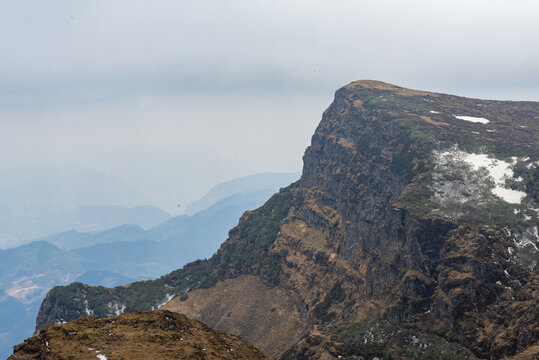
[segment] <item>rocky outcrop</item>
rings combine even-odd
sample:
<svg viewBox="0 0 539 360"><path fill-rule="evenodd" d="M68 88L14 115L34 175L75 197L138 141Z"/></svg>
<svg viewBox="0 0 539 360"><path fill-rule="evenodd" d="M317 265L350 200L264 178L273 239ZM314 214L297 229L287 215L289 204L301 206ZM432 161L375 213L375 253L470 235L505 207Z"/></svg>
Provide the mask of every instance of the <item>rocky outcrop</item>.
<svg viewBox="0 0 539 360"><path fill-rule="evenodd" d="M449 358L501 358L534 351L539 339L539 279L536 269L538 259L539 185L538 103L487 101L411 90L373 81L358 81L337 90L334 101L326 111L304 156L304 169L300 181L278 193L260 209L245 214L216 254L208 261L195 263L154 282L136 283L127 288L86 288L79 284L52 290L41 308L37 329L63 317L73 318L89 310L101 316L107 313L107 304L123 304L128 312L142 304L132 300L144 296L146 307L154 306L168 295L194 294L199 309L219 309L217 302L229 303L236 293L223 294L218 300L213 294L224 280L256 275L267 289L252 295L262 297L275 287L295 305L282 308L290 318L301 316L305 333L280 331L284 340L295 344L284 355L313 359L368 356L403 358L428 358L429 354L442 353ZM223 315L199 311L199 319L238 333L237 324L254 327L267 309L234 313L235 320L219 322ZM403 346L398 349L378 346L379 339L373 333L380 333L383 339L393 339ZM249 285L239 285L237 292L249 292ZM364 341L362 346L356 345L358 336ZM401 353L399 349L408 349L413 353ZM398 328L408 335L398 335Z"/></svg>
<svg viewBox="0 0 539 360"><path fill-rule="evenodd" d="M14 353L9 360L46 359L152 359L190 359L237 360L272 359L237 337L224 332L212 330L200 322L189 319L185 316L167 311L146 311L101 319L93 317L84 317L69 323L53 325L42 331L37 335L14 347Z"/></svg>

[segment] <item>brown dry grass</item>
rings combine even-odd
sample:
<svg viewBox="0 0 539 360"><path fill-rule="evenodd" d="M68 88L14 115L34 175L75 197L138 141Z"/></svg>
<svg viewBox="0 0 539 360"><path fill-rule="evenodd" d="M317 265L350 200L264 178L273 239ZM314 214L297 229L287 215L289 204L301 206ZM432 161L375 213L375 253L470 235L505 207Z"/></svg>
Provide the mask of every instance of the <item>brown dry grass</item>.
<svg viewBox="0 0 539 360"><path fill-rule="evenodd" d="M107 360L130 359L206 359L210 360L227 359L231 360L242 359L271 359L236 336L214 330L199 322L189 319L182 315L166 311L148 311L107 318L84 317L68 323L50 326L34 337L15 347L15 352L8 360L45 359L98 359L98 355L105 356Z"/></svg>
<svg viewBox="0 0 539 360"><path fill-rule="evenodd" d="M239 336L254 344L266 353L274 355L282 353L296 342L306 329L292 298L281 288L276 287L272 288L266 287L257 276L245 275L237 278L227 279L208 289L200 289L189 292L187 300L181 301L178 296L160 308L181 313L202 321L216 329L223 329Z"/></svg>
<svg viewBox="0 0 539 360"><path fill-rule="evenodd" d="M420 116L421 119L426 122L437 126L448 126L450 125L446 122L441 122L433 120L431 117L427 116Z"/></svg>
<svg viewBox="0 0 539 360"><path fill-rule="evenodd" d="M510 360L535 360L539 359L539 344L530 347L525 350L517 355L516 355L512 357L508 357L505 359Z"/></svg>
<svg viewBox="0 0 539 360"><path fill-rule="evenodd" d="M394 91L397 95L406 96L438 96L438 94L421 91L399 87L397 86L379 81L371 80L360 80L351 83L345 86L345 88L352 89L359 88L357 87L365 88Z"/></svg>

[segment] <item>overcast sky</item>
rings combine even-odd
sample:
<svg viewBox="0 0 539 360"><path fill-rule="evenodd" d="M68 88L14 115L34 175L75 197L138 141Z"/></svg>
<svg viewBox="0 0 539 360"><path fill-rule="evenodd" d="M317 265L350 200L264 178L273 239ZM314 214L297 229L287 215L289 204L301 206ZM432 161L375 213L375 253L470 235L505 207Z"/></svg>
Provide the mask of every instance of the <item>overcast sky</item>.
<svg viewBox="0 0 539 360"><path fill-rule="evenodd" d="M485 98L519 100L539 100L539 2L483 0L372 1L312 0L293 1L221 0L217 1L63 0L0 0L0 168L21 165L72 162L116 175L170 212L176 203L193 201L218 182L249 174L271 171L299 171L304 150L336 88L357 79L376 79L411 88Z"/></svg>

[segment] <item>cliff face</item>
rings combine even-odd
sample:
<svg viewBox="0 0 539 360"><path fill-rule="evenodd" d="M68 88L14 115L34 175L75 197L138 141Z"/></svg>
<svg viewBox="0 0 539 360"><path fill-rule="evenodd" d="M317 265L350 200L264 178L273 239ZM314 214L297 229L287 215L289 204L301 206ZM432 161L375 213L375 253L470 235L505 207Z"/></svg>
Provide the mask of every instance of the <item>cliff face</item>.
<svg viewBox="0 0 539 360"><path fill-rule="evenodd" d="M187 318L182 315L165 311L147 311L100 319L93 317L84 317L66 324L60 324L49 327L35 336L16 346L10 360L37 359L132 359L209 359L218 360L225 359L236 360L271 359L237 337L226 333L213 330L201 323Z"/></svg>
<svg viewBox="0 0 539 360"><path fill-rule="evenodd" d="M52 290L44 301L37 323L37 329L59 320L70 320L90 311L102 317L117 309L132 311L158 305L163 299L188 292L171 300L165 307L196 317L212 326L234 332L271 354L280 356L287 345L283 358L328 358L362 356L390 356L394 358L428 358L434 354L445 354L446 358L499 358L517 354L534 356L539 336L539 278L536 273L538 236L539 184L538 103L485 101L409 90L374 81L356 81L337 91L305 154L301 180L277 194L260 209L245 214L214 257L205 262L197 262L153 282L136 283L124 289L91 288L78 284ZM249 294L252 304L264 298L265 304L248 312L234 311L217 315L239 293ZM270 342L249 330L257 326L270 329L276 338ZM262 317L279 319L277 312L292 322L259 322ZM267 289L252 291L252 275ZM217 291L228 287L236 289L230 293ZM267 296L276 288L280 296Z"/></svg>

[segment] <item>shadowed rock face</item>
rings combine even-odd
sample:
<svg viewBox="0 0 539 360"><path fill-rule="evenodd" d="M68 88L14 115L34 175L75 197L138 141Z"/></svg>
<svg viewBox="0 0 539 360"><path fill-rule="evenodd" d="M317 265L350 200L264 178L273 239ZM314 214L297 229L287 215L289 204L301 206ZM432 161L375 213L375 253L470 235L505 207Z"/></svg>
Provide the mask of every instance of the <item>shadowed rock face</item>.
<svg viewBox="0 0 539 360"><path fill-rule="evenodd" d="M247 360L258 359L272 359L233 335L211 329L197 321L191 320L182 315L165 311L147 311L102 319L91 317L84 317L69 323L54 325L42 331L37 335L16 346L10 360L23 359L170 359L243 359Z"/></svg>
<svg viewBox="0 0 539 360"><path fill-rule="evenodd" d="M149 308L174 295L188 291L188 299L200 309L219 309L218 302L230 302L236 291L217 299L213 294L223 281L255 274L268 289L277 287L295 306L286 308L290 317L301 316L304 334L281 331L283 339L297 344L285 352L284 358L326 358L362 356L405 358L432 358L433 354L446 354L444 358L500 358L511 355L533 353L539 337L539 277L536 272L538 235L539 183L539 103L486 101L405 89L374 81L358 81L339 89L316 131L304 157L304 168L301 180L278 193L261 208L245 214L218 251L209 261L193 263L154 282L136 283L127 288L108 289L84 287L80 284L52 290L43 303L37 323L38 329L59 319L69 320L90 311L104 317L112 304L126 305L124 311L138 310L131 299ZM257 314L236 312L223 326L222 317L183 307L184 311L211 325L238 333L261 324L255 320L264 316L265 306ZM270 354L281 355L282 349L261 343ZM236 292L248 292L253 287L245 280ZM255 291L253 298L266 296L267 291Z"/></svg>

